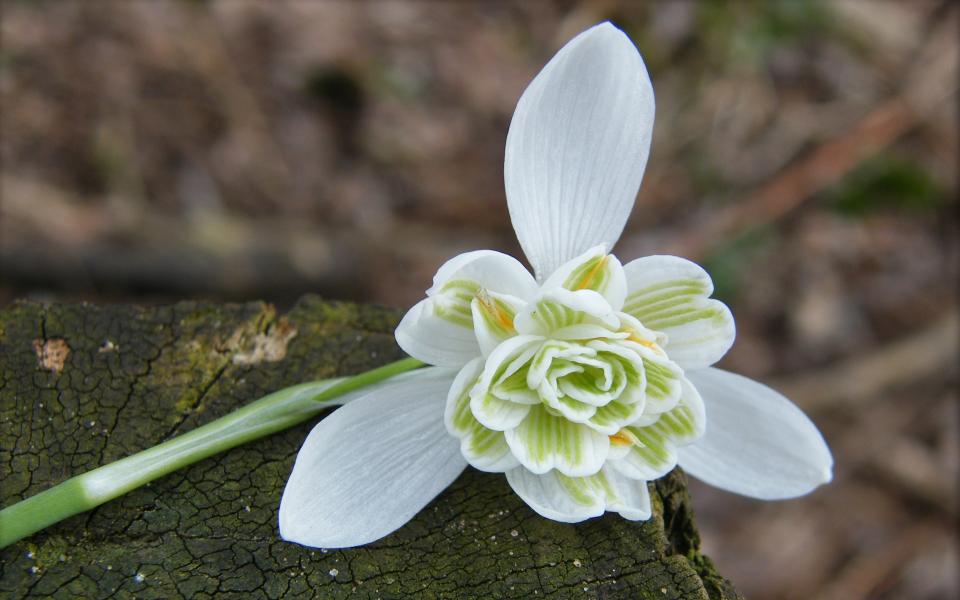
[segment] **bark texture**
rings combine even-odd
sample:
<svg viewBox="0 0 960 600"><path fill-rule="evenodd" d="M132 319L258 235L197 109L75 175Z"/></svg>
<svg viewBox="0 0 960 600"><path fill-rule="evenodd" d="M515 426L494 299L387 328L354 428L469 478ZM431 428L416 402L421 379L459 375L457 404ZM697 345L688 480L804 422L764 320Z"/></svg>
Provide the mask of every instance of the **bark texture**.
<svg viewBox="0 0 960 600"><path fill-rule="evenodd" d="M297 451L313 423L306 424L198 463L88 513L69 519L1 551L0 596L74 598L309 598L573 598L733 599L741 597L701 553L683 475L677 471L652 486L655 514L647 523L635 524L611 515L577 525L558 524L537 516L514 495L502 477L470 470L403 529L368 547L343 551L310 550L279 540L276 517L280 496ZM141 450L213 419L278 388L312 379L357 373L403 356L391 337L399 313L381 308L329 302L308 296L284 316L267 304L219 305L188 302L162 307L14 304L0 311L0 505L7 505L74 475Z"/></svg>

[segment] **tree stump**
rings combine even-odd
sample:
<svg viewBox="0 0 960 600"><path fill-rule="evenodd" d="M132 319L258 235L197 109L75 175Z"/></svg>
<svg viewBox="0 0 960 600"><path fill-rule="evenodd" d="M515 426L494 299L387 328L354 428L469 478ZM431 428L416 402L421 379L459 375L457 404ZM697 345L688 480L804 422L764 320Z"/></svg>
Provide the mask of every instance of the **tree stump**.
<svg viewBox="0 0 960 600"><path fill-rule="evenodd" d="M683 475L676 471L650 487L655 515L646 523L630 523L613 514L576 525L554 523L535 514L511 491L503 476L468 470L409 524L381 541L358 549L324 551L283 542L278 536L277 513L280 497L297 452L313 423L308 423L205 460L12 545L0 553L0 594L4 597L105 598L312 598L574 598L732 599L741 597L701 553ZM187 302L162 307L58 305L18 302L0 311L0 463L3 475L0 505L8 505L72 476L142 450L225 414L271 391L304 381L357 373L403 357L391 334L400 314L394 310L304 298L285 316L263 302L232 305Z"/></svg>

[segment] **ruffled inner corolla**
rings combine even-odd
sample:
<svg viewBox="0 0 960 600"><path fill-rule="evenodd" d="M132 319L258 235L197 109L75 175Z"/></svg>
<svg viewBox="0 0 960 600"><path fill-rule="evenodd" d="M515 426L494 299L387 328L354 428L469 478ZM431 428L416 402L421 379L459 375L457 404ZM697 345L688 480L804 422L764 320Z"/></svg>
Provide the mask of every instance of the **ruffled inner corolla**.
<svg viewBox="0 0 960 600"><path fill-rule="evenodd" d="M650 508L645 482L660 477L677 465L677 448L697 440L705 430L704 403L683 369L711 364L730 348L734 335L733 318L725 305L709 297L713 287L708 276L699 266L678 257L656 256L633 261L625 267L600 244L563 264L540 285L514 258L494 252L473 252L454 258L441 268L427 297L410 311L397 329L398 342L413 356L454 363L473 355L459 370L447 396L444 416L447 430L459 439L462 454L475 469L506 473L510 484L532 507L552 518L573 521L613 510L633 519L649 517ZM440 337L451 327L474 332L461 340L463 354L444 347ZM552 495L543 493L546 486L556 489Z"/></svg>
<svg viewBox="0 0 960 600"><path fill-rule="evenodd" d="M350 402L316 426L302 447L279 509L282 537L308 546L343 547L369 543L401 527L470 465L483 471L505 473L510 486L538 514L561 521L576 522L611 511L633 520L649 519L651 508L647 485L679 464L689 473L713 485L756 498L773 499L803 495L831 478L832 456L817 428L790 400L756 381L711 367L732 345L736 332L730 310L714 298L711 277L696 264L675 256L649 256L622 264L611 252L631 211L649 151L654 115L653 91L641 57L627 36L607 22L581 33L560 50L524 91L511 122L505 153L505 186L511 220L534 275L511 256L488 250L464 253L441 265L425 298L408 312L396 330L396 340L409 355L431 365L345 398Z"/></svg>

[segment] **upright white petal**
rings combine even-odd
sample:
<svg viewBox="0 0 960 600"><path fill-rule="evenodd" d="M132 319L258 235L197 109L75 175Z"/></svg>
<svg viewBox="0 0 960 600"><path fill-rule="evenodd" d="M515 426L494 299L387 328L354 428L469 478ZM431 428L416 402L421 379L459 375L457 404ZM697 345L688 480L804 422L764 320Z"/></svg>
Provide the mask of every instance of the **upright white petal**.
<svg viewBox="0 0 960 600"><path fill-rule="evenodd" d="M654 117L653 90L644 64L632 41L610 23L602 23L582 33L565 45L532 81L519 100L509 129L505 154L505 186L511 218L519 240L540 281L544 280L560 265L599 243L609 250L618 239L633 206L648 156Z"/></svg>
<svg viewBox="0 0 960 600"><path fill-rule="evenodd" d="M707 423L706 432L699 440L678 450L680 466L693 476L719 488L760 499L783 499L803 495L832 479L832 456L820 432L805 414L785 397L767 386L742 376L713 368L686 372L687 378L695 385L703 399Z"/></svg>
<svg viewBox="0 0 960 600"><path fill-rule="evenodd" d="M313 547L342 548L363 545L384 537L402 526L458 477L466 466L458 440L445 430L443 415L447 393L454 379L455 371L441 368L430 368L408 374L375 388L368 394L355 399L320 422L311 432L300 451L282 497L279 514L281 536L286 540Z"/></svg>

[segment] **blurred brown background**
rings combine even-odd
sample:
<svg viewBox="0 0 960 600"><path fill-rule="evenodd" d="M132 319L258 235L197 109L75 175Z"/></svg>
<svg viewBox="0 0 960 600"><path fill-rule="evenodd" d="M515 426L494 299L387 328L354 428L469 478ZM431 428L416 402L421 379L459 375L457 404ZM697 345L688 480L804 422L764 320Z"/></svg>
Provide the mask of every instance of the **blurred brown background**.
<svg viewBox="0 0 960 600"><path fill-rule="evenodd" d="M635 210L616 251L623 260L650 253L676 253L704 263L738 320L739 340L723 365L773 384L790 394L819 423L836 455L836 482L803 499L770 504L692 485L707 552L750 599L951 598L960 595L956 530L958 451L956 308L958 5L948 1L842 0L758 2L399 2L103 1L2 2L0 82L0 304L18 299L160 302L199 297L223 300L265 299L287 307L303 292L403 307L419 299L439 264L460 251L488 247L520 255L506 212L502 182L503 145L513 108L526 83L566 39L599 20L612 19L636 41L647 62L657 94L658 114L651 158Z"/></svg>

